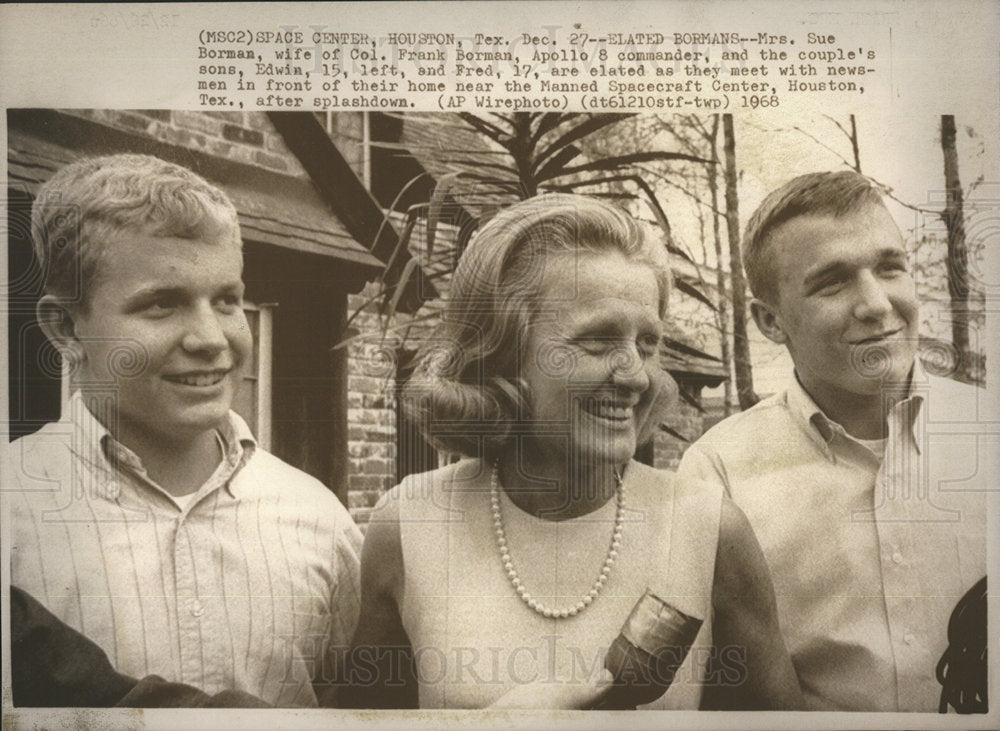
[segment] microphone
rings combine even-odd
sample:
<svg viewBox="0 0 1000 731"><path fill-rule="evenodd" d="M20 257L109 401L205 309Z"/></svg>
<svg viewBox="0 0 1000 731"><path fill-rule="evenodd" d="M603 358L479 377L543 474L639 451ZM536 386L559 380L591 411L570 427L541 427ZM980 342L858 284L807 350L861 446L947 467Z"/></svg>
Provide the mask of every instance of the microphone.
<svg viewBox="0 0 1000 731"><path fill-rule="evenodd" d="M652 702L664 694L670 686L678 669L686 658L704 621L687 615L647 589L635 605L606 654L605 666L614 676L614 685L595 708L602 710L634 709L638 705Z"/></svg>

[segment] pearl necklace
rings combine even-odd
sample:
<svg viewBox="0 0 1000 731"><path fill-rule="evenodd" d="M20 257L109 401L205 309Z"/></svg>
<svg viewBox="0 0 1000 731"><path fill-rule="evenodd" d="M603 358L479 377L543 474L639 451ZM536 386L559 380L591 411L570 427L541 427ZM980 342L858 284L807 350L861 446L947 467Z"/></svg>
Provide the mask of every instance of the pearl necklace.
<svg viewBox="0 0 1000 731"><path fill-rule="evenodd" d="M620 474L615 470L617 507L611 543L600 573L587 595L570 608L555 609L547 607L530 595L522 583L513 563L507 544L500 503L500 492L497 460L493 464L491 479L491 503L494 529L503 567L514 590L525 604L539 614L547 618L564 618L577 615L593 602L603 588L618 555L624 521L625 503L625 489Z"/></svg>

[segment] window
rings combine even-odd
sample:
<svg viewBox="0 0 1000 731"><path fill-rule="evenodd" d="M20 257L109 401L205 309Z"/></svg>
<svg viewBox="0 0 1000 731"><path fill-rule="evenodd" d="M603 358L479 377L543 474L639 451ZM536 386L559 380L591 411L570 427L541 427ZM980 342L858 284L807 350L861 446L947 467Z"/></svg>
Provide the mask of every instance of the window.
<svg viewBox="0 0 1000 731"><path fill-rule="evenodd" d="M263 449L271 450L272 434L272 410L273 316L274 304L254 304L245 300L244 309L254 342L252 351L251 362L246 365L243 388L235 395L233 410L241 416L252 429L259 444Z"/></svg>

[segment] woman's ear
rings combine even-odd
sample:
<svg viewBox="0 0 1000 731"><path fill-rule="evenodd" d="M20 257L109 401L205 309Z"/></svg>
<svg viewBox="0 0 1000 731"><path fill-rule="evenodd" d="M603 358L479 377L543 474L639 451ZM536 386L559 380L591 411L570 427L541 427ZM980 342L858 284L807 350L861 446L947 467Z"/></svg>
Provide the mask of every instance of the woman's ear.
<svg viewBox="0 0 1000 731"><path fill-rule="evenodd" d="M74 364L79 364L85 359L85 353L81 343L76 333L77 310L55 295L46 294L38 302L36 306L36 317L43 332L47 338L56 348L65 359Z"/></svg>
<svg viewBox="0 0 1000 731"><path fill-rule="evenodd" d="M770 341L780 344L787 344L788 338L783 328L780 315L775 306L755 297L750 304L751 314L759 329Z"/></svg>

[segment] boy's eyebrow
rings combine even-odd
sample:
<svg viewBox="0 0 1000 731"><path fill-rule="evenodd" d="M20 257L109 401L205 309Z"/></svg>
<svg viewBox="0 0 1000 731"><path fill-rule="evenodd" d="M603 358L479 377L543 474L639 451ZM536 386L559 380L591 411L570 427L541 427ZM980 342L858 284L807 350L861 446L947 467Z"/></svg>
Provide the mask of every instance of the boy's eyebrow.
<svg viewBox="0 0 1000 731"><path fill-rule="evenodd" d="M886 248L879 251L878 256L879 260L906 260L908 257L906 252L902 249L894 247L892 248Z"/></svg>
<svg viewBox="0 0 1000 731"><path fill-rule="evenodd" d="M807 273L802 283L806 288L832 275L850 272L853 267L853 263L843 260L835 260L814 271ZM881 262L886 261L907 260L907 255L905 251L897 247L886 247L876 252L876 261Z"/></svg>
<svg viewBox="0 0 1000 731"><path fill-rule="evenodd" d="M127 296L126 301L137 301L152 297L165 296L175 296L184 295L188 290L184 287L174 287L167 285L151 285L141 287ZM221 285L217 291L239 291L243 289L244 285L243 280L232 280Z"/></svg>
<svg viewBox="0 0 1000 731"><path fill-rule="evenodd" d="M803 284L807 289L822 280L832 275L840 274L848 272L851 267L847 262L840 260L830 262L820 268L808 273L803 280Z"/></svg>
<svg viewBox="0 0 1000 731"><path fill-rule="evenodd" d="M127 296L127 301L136 301L152 297L167 295L174 295L182 293L183 289L179 287L161 286L154 285L142 287L134 291Z"/></svg>

